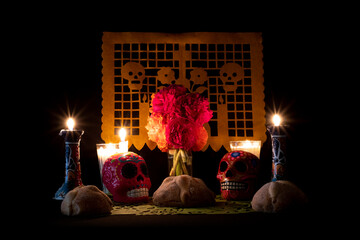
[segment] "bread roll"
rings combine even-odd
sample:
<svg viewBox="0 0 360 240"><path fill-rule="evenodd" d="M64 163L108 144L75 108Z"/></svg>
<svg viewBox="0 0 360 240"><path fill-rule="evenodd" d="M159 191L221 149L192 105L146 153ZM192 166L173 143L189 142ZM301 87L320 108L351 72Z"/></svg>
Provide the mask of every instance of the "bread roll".
<svg viewBox="0 0 360 240"><path fill-rule="evenodd" d="M262 186L254 195L251 203L252 207L255 211L273 213L280 212L285 210L294 209L301 207L307 203L307 199L305 195L297 186L292 183L288 181L283 180L279 180L274 182L270 182Z"/></svg>
<svg viewBox="0 0 360 240"><path fill-rule="evenodd" d="M153 200L154 204L158 206L179 207L190 207L207 206L215 204L215 194L209 189L201 179L192 177L187 175L181 175L179 176L175 176L167 177L163 182L159 188L154 192L153 196Z"/></svg>
<svg viewBox="0 0 360 240"><path fill-rule="evenodd" d="M111 212L113 204L110 198L103 192L93 185L83 186L83 185L75 188L67 193L61 205L61 210L62 214L70 216L87 215L100 215L112 213Z"/></svg>

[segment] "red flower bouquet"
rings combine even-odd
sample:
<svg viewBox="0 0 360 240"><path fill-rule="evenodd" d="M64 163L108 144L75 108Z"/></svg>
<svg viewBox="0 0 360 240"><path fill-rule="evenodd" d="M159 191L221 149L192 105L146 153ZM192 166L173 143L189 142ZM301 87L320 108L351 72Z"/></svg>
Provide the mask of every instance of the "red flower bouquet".
<svg viewBox="0 0 360 240"><path fill-rule="evenodd" d="M173 84L161 90L157 93L152 95L152 99L150 111L151 114L148 118L148 122L146 126L148 133L149 139L157 143L158 146L161 151L165 152L172 148L190 151L200 151L206 144L208 137L207 132L203 126L206 123L211 119L213 114L209 107L209 101L204 97L197 93L191 93L187 94L187 89L180 85Z"/></svg>
<svg viewBox="0 0 360 240"><path fill-rule="evenodd" d="M148 133L149 139L157 143L160 150L165 152L170 148L180 148L186 150L199 151L205 146L208 136L203 124L207 123L212 117L212 112L209 108L209 102L206 98L197 93L186 93L187 89L180 85L173 84L168 87L161 90L157 93L152 95L152 99L150 111L151 114L148 118L148 122L146 126Z"/></svg>

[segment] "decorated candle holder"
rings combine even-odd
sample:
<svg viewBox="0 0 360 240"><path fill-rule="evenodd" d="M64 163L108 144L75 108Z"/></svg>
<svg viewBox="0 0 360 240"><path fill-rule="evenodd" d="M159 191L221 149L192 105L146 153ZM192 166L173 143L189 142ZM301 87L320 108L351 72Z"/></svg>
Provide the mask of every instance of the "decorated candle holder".
<svg viewBox="0 0 360 240"><path fill-rule="evenodd" d="M59 200L63 200L66 194L73 189L78 186L83 185L81 177L80 158L80 143L81 137L85 131L80 130L64 129L60 131L59 135L63 137L65 141L65 181L55 194L54 199Z"/></svg>
<svg viewBox="0 0 360 240"><path fill-rule="evenodd" d="M272 148L272 175L271 180L273 181L286 179L287 175L287 164L286 155L287 157L286 150L286 130L287 126L285 125L280 125L280 123L276 124L267 126L267 129L270 134L271 138Z"/></svg>

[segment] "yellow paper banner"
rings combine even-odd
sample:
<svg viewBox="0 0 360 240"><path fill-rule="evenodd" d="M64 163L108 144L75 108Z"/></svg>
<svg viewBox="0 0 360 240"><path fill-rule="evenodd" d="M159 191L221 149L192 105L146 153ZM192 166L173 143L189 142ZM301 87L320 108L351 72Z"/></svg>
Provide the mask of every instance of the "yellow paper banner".
<svg viewBox="0 0 360 240"><path fill-rule="evenodd" d="M151 100L151 95L172 83L184 85L191 92L197 92L209 99L210 107L214 114L213 118L205 126L209 136L207 145L202 150L206 150L209 144L216 152L223 146L230 151L229 141L240 140L266 140L264 90L263 81L262 40L261 33L232 33L200 32L172 34L167 33L113 32L104 32L102 50L103 80L102 125L102 139L106 142L119 142L118 130L123 127L127 130L129 145L133 144L137 149L141 149L146 143L150 149L154 149L157 145L148 139L146 126Z"/></svg>

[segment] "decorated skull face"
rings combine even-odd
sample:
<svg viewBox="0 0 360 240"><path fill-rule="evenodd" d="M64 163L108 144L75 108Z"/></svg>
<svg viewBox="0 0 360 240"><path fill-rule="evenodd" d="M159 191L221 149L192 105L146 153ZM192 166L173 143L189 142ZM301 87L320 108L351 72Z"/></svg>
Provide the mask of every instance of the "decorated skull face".
<svg viewBox="0 0 360 240"><path fill-rule="evenodd" d="M136 154L132 152L116 154L106 160L104 164L102 173L103 177L103 183L113 196L113 200L116 202L127 203L131 203L144 202L148 201L149 191L151 184L148 174L147 166L145 160L141 156Z"/></svg>
<svg viewBox="0 0 360 240"><path fill-rule="evenodd" d="M234 151L228 153L224 155L220 162L218 171L217 178L220 182L221 186L221 192L222 198L229 200L246 200L251 199L255 192L256 182L258 170L259 160L256 156L248 152L242 151Z"/></svg>
<svg viewBox="0 0 360 240"><path fill-rule="evenodd" d="M142 84L145 77L145 72L144 68L141 64L134 62L127 62L122 68L122 74L123 78L129 81L129 87L130 89L139 90L142 88Z"/></svg>
<svg viewBox="0 0 360 240"><path fill-rule="evenodd" d="M235 91L237 87L236 83L242 79L244 74L243 69L239 64L235 63L226 63L220 70L220 78L222 81L224 85L223 86L224 90L228 92L229 91Z"/></svg>

